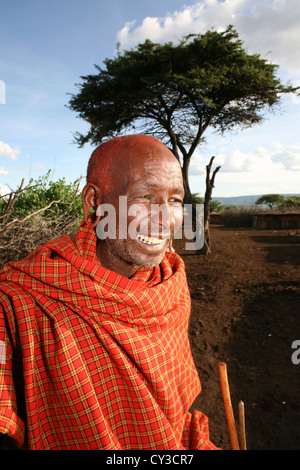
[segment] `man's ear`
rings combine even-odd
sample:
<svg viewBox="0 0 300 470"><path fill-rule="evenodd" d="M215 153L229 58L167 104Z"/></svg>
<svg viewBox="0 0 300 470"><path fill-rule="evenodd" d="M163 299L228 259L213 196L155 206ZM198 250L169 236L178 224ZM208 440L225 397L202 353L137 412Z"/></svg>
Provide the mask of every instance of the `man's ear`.
<svg viewBox="0 0 300 470"><path fill-rule="evenodd" d="M102 192L100 188L96 185L92 183L87 183L85 187L83 188L82 193L82 199L84 218L85 222L90 225L94 227L99 223L100 217L96 217L96 213L97 207L101 204L102 200ZM90 214L90 209L94 209L94 214Z"/></svg>

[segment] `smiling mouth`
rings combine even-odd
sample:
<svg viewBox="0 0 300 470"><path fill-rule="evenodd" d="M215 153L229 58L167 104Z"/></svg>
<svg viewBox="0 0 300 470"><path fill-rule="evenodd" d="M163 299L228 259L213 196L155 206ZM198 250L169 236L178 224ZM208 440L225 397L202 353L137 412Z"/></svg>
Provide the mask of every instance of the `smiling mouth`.
<svg viewBox="0 0 300 470"><path fill-rule="evenodd" d="M165 239L162 239L149 237L142 235L138 234L137 237L140 241L148 245L160 245L164 243L165 243Z"/></svg>

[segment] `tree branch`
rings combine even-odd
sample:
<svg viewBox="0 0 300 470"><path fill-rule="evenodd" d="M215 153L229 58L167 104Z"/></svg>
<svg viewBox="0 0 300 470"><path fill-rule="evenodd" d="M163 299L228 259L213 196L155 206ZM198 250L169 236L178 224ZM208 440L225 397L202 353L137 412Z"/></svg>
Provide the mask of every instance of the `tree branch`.
<svg viewBox="0 0 300 470"><path fill-rule="evenodd" d="M20 220L21 219L14 219L3 227L4 228L0 228L0 233L4 233L10 226L17 223L21 224L25 222L29 219L41 212L42 212L50 208L52 204L58 203L62 203L61 199L56 201L52 201L46 206L33 212L24 218ZM3 223L0 225L4 225Z"/></svg>

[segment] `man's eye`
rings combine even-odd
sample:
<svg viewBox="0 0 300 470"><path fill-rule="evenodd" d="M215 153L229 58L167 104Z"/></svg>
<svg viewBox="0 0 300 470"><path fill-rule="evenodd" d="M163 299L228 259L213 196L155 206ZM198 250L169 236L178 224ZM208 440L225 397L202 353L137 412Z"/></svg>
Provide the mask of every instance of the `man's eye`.
<svg viewBox="0 0 300 470"><path fill-rule="evenodd" d="M183 205L183 203L182 199L178 198L171 198L170 201L171 203L175 203L178 204Z"/></svg>

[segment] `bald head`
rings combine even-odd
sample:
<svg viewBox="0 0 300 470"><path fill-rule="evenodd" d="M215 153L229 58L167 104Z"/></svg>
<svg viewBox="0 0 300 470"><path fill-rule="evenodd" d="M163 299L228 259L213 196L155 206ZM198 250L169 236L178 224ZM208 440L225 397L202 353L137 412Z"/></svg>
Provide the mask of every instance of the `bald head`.
<svg viewBox="0 0 300 470"><path fill-rule="evenodd" d="M165 153L169 153L170 158L176 160L175 156L172 153L166 146L153 137L145 135L128 135L114 138L100 145L92 154L89 161L87 171L87 183L91 183L97 185L106 194L110 191L114 182L115 175L119 174L122 168L130 164L130 160L134 159L134 164L138 166L140 162L146 158L151 158L151 154L160 150Z"/></svg>

